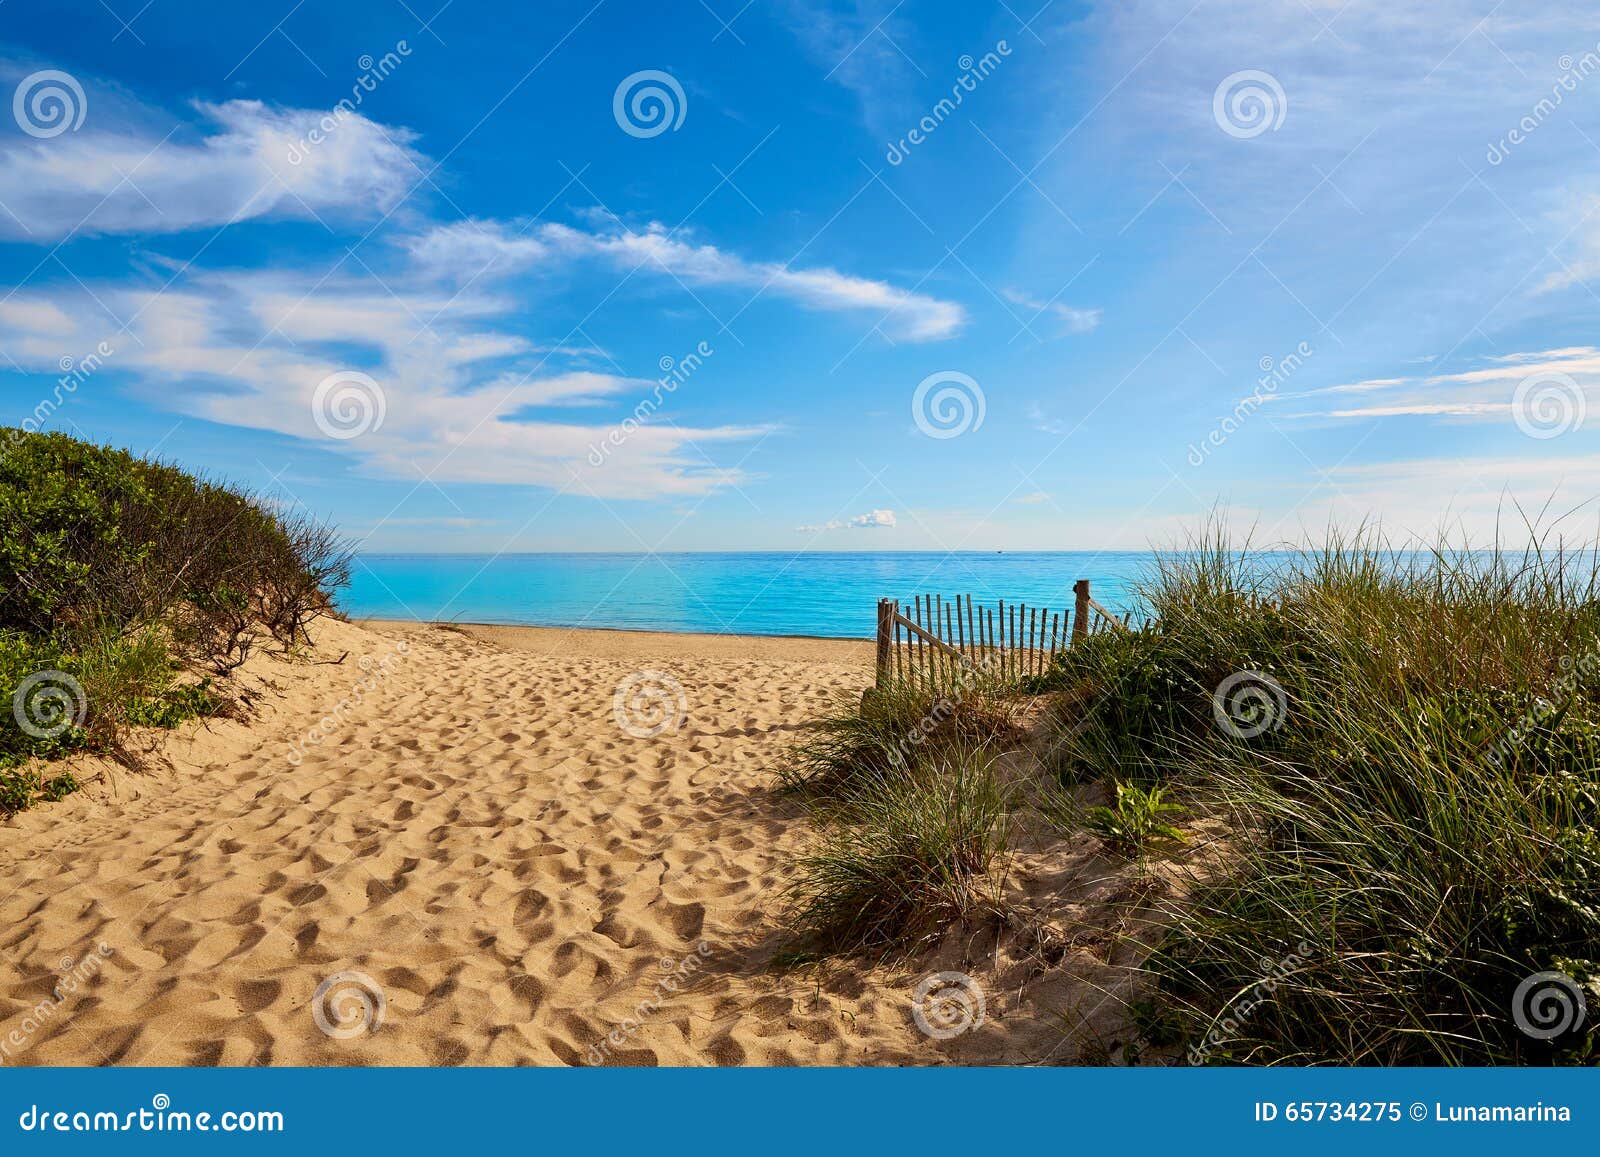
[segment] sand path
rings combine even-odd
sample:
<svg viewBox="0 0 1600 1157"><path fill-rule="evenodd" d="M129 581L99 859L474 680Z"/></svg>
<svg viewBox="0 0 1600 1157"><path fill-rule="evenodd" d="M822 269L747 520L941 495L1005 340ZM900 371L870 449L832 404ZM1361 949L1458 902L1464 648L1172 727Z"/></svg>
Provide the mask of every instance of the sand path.
<svg viewBox="0 0 1600 1157"><path fill-rule="evenodd" d="M942 1054L911 1027L905 988L764 971L772 946L774 894L808 827L766 791L771 764L798 726L868 679L870 644L486 629L475 635L431 628L331 623L319 633L319 656L349 655L339 666L252 660L260 691L252 722L217 721L168 740L157 768L112 771L78 795L0 825L0 1060L5 1063L270 1064L832 1064L940 1062ZM663 673L683 688L684 719L658 735L628 734L613 717L615 688L642 669ZM382 1024L345 1036L368 1021L355 992L368 984ZM361 973L316 1001L319 985L343 973ZM636 733L656 719L630 715Z"/></svg>

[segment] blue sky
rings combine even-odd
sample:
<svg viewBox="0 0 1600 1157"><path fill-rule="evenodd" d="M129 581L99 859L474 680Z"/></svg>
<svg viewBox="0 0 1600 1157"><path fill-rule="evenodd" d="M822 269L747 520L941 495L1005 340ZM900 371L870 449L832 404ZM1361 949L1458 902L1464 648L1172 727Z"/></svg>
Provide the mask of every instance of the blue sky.
<svg viewBox="0 0 1600 1157"><path fill-rule="evenodd" d="M1269 540L1374 517L1398 535L1449 525L1483 536L1516 501L1580 535L1595 524L1600 412L1588 413L1600 375L1600 8L1566 3L1005 2L734 0L493 4L473 0L223 6L166 0L9 1L0 7L0 422L65 428L264 488L336 521L369 550L1135 548L1166 540L1219 506Z"/></svg>

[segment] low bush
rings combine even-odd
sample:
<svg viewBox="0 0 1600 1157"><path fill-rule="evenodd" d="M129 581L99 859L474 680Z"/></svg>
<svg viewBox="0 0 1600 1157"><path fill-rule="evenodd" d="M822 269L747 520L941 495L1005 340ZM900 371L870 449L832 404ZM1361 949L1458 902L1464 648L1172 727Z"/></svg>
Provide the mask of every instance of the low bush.
<svg viewBox="0 0 1600 1157"><path fill-rule="evenodd" d="M348 580L351 555L327 526L273 506L238 488L194 477L177 468L57 434L0 429L0 700L0 814L9 814L38 799L56 798L77 786L70 775L48 774L27 765L86 748L110 752L127 726L174 726L186 719L214 713L221 704L210 679L186 682L184 671L204 666L222 675L242 662L261 635L291 646L305 641L308 625L332 610L331 595Z"/></svg>

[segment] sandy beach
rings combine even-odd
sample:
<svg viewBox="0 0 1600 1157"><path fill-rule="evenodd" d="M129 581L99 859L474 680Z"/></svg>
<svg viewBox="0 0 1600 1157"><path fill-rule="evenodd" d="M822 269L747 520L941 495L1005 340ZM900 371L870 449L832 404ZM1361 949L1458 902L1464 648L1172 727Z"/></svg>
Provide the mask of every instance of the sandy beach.
<svg viewBox="0 0 1600 1157"><path fill-rule="evenodd" d="M316 655L294 661L258 655L237 678L251 699L248 721L214 720L163 736L136 771L103 761L80 764L83 792L21 814L0 828L4 970L0 985L0 1033L6 1064L719 1064L905 1064L1036 1059L1044 1050L1002 1030L999 1004L987 1029L946 1045L915 1031L908 992L927 969L772 970L777 896L786 868L811 834L801 813L770 793L771 767L799 727L870 680L870 642L339 622L318 625Z"/></svg>

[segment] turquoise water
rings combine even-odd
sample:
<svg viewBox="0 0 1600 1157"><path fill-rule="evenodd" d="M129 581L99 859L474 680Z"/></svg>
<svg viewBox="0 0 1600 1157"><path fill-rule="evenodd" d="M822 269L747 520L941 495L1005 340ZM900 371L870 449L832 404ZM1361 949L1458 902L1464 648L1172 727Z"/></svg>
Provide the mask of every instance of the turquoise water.
<svg viewBox="0 0 1600 1157"><path fill-rule="evenodd" d="M980 602L1002 600L1059 611L1071 607L1073 582L1087 577L1095 599L1114 611L1133 609L1129 583L1147 573L1153 557L1145 552L957 553L773 553L417 555L362 555L340 606L355 617L742 634L872 637L878 598L911 599L915 594L974 595Z"/></svg>

